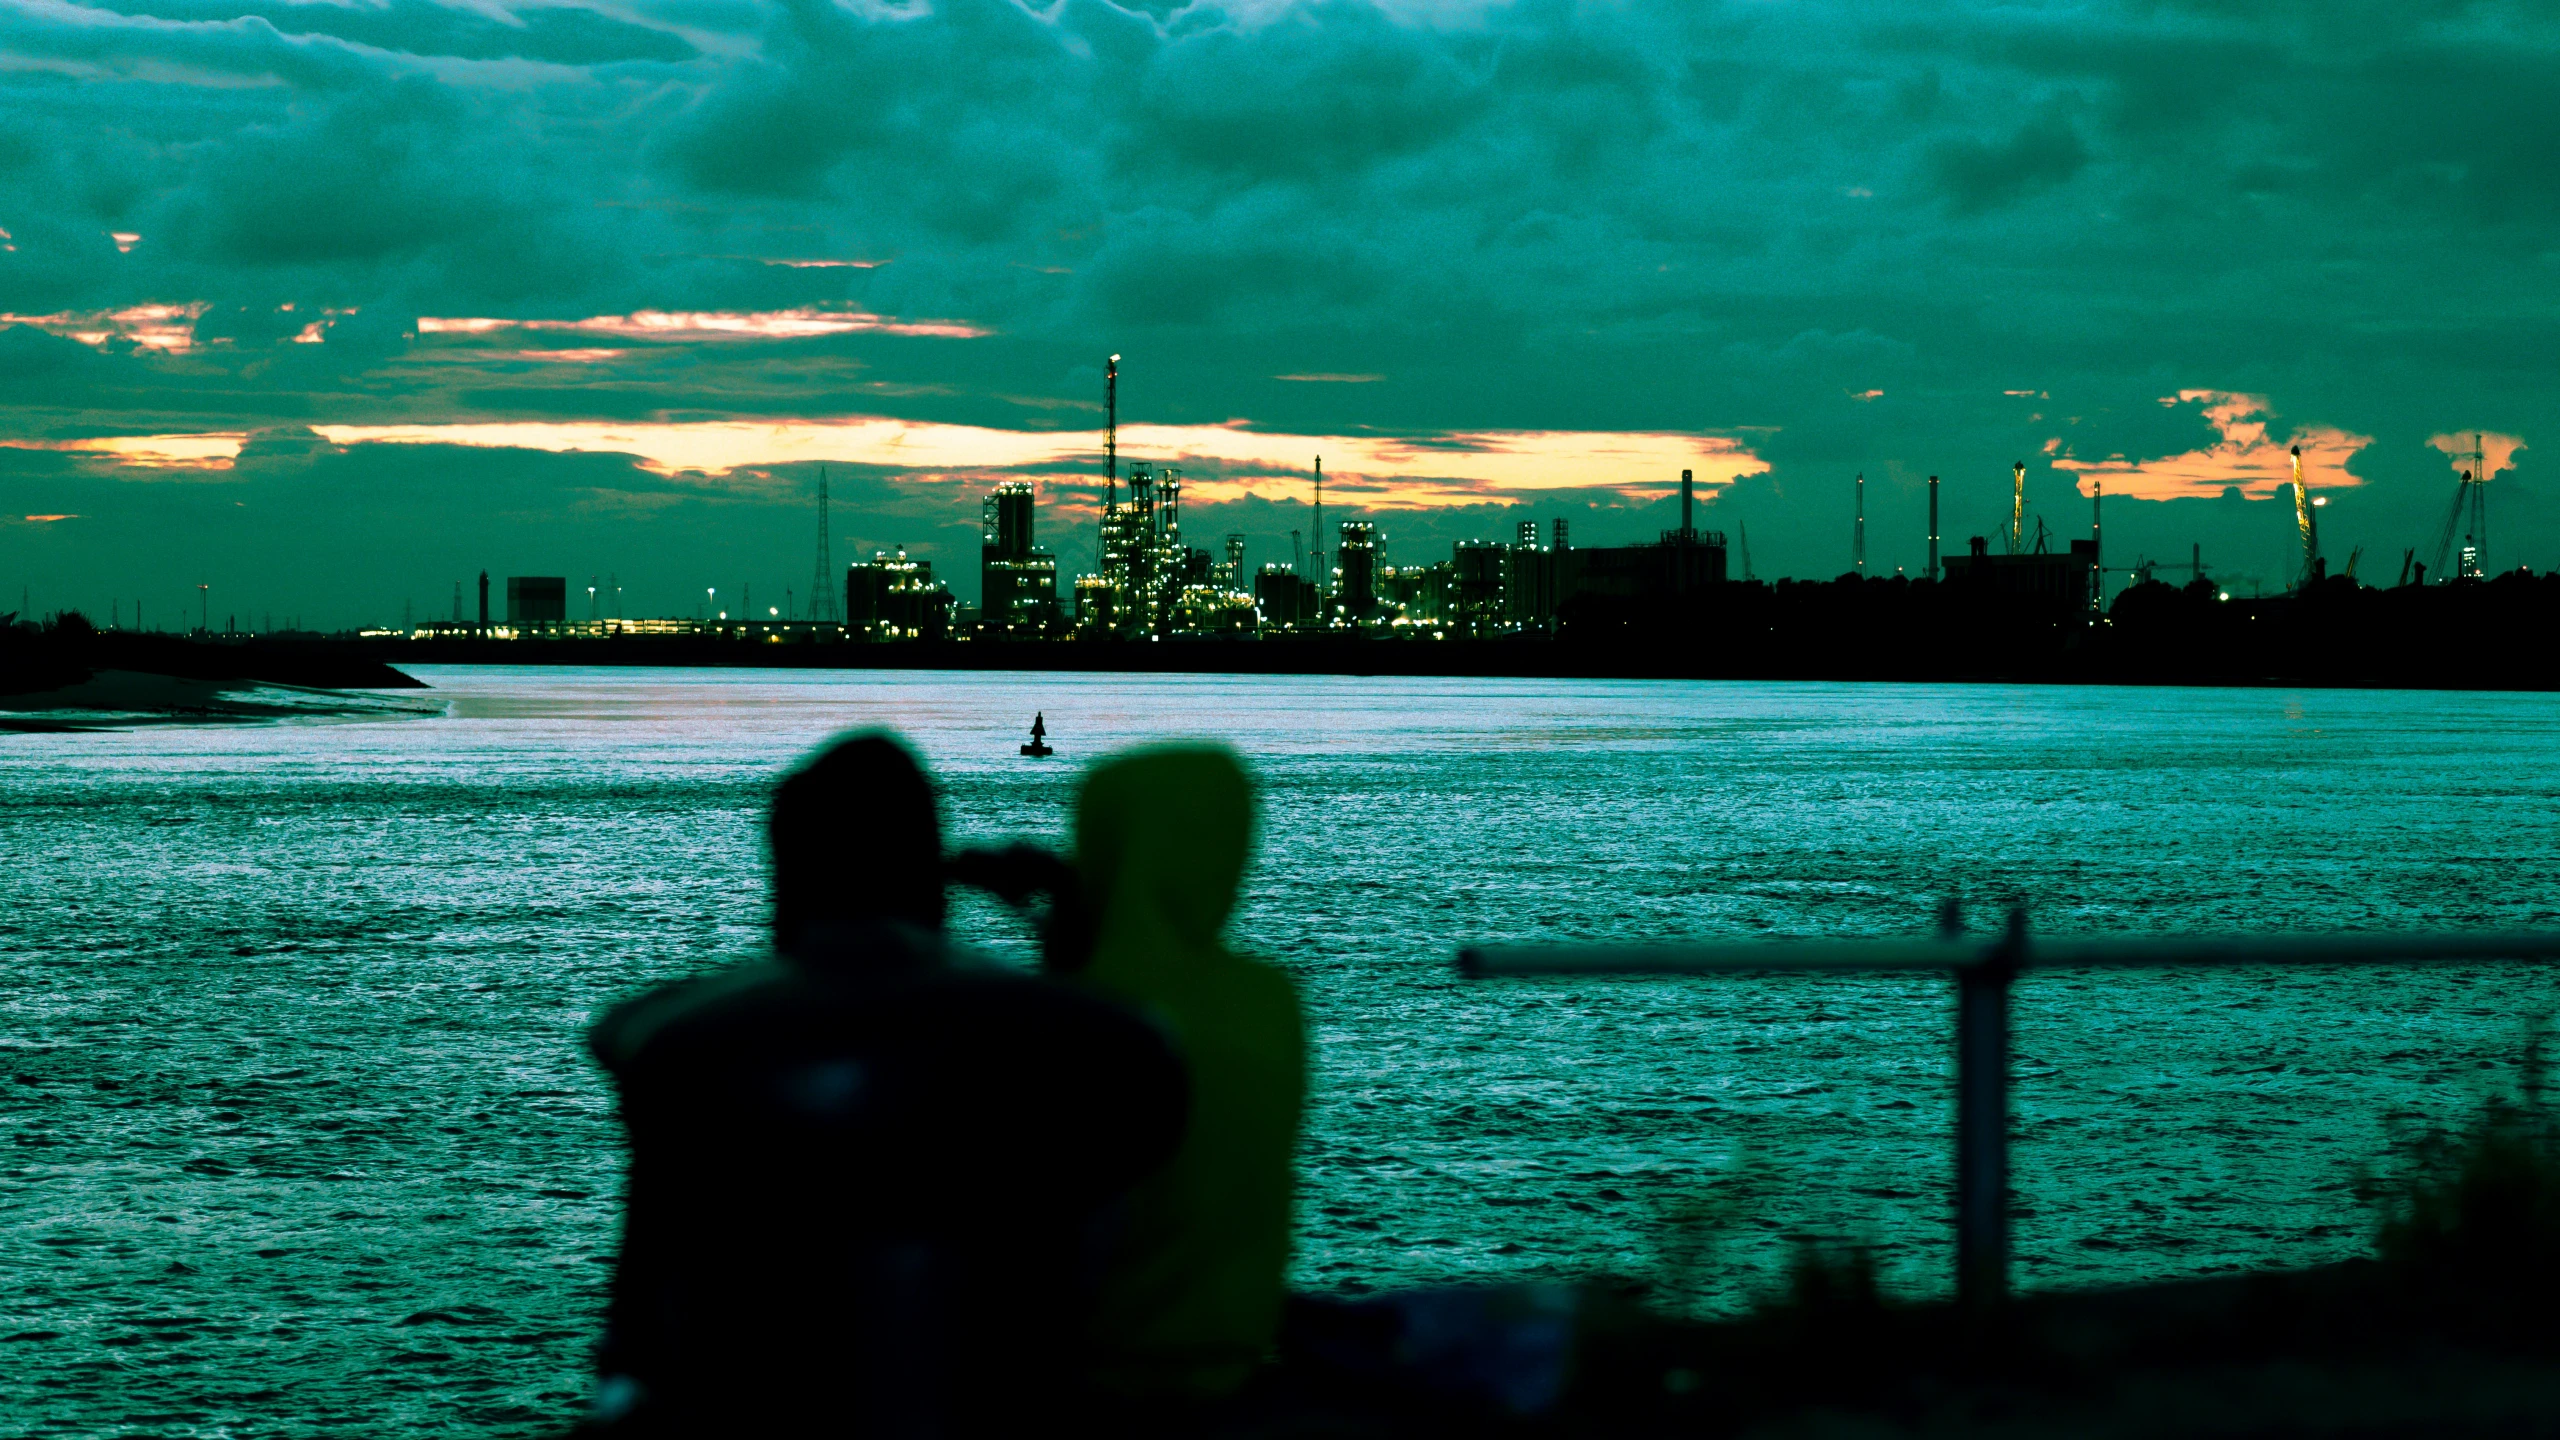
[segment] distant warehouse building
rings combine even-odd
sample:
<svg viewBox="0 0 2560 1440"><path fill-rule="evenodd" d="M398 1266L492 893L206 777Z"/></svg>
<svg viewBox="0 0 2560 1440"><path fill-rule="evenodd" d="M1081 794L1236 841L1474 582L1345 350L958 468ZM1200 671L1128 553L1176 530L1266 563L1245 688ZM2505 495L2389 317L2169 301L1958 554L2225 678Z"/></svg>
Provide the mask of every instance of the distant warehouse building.
<svg viewBox="0 0 2560 1440"><path fill-rule="evenodd" d="M2100 555L2095 540L2072 540L2067 551L1991 555L1986 537L1976 536L1970 538L1970 554L1945 558L1946 584L2052 609L2082 609L2093 604Z"/></svg>
<svg viewBox="0 0 2560 1440"><path fill-rule="evenodd" d="M1662 532L1657 545L1574 550L1567 546L1562 521L1558 522L1554 550L1559 604L1583 595L1621 600L1658 601L1686 595L1727 581L1727 541L1721 531L1701 531L1694 526L1694 489L1692 472L1683 470L1680 485L1680 527Z"/></svg>
<svg viewBox="0 0 2560 1440"><path fill-rule="evenodd" d="M566 621L566 577L539 577L509 576L506 582L506 621L509 627L519 629L559 625Z"/></svg>
<svg viewBox="0 0 2560 1440"><path fill-rule="evenodd" d="M1722 532L1686 530L1666 533L1658 544L1554 551L1558 591L1565 601L1584 595L1631 600L1661 600L1695 592L1726 581L1728 548Z"/></svg>

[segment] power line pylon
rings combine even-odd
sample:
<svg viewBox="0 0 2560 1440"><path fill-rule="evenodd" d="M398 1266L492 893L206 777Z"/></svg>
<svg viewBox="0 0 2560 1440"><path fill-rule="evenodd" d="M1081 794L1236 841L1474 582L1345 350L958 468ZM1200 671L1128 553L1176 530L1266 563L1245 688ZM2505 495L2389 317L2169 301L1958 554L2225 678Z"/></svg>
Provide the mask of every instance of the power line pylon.
<svg viewBox="0 0 2560 1440"><path fill-rule="evenodd" d="M827 473L822 465L819 479L817 513L817 533L813 583L810 591L809 618L812 622L840 623L841 613L837 597L838 589L832 566Z"/></svg>

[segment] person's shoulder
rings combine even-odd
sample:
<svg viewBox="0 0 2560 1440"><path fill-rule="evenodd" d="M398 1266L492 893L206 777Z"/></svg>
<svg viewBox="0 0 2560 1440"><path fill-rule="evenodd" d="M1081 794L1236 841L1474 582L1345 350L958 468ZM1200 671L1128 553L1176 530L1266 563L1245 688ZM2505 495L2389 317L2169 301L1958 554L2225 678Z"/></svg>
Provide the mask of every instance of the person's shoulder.
<svg viewBox="0 0 2560 1440"><path fill-rule="evenodd" d="M1256 955L1233 951L1222 951L1224 972L1230 984L1269 1003L1284 1005L1294 1013L1300 1006L1298 985L1288 971L1275 962Z"/></svg>
<svg viewBox="0 0 2560 1440"><path fill-rule="evenodd" d="M801 986L802 978L790 967L771 958L706 975L666 984L610 1007L588 1030L589 1052L609 1071L621 1072L639 1059L642 1053L666 1038L740 1010L756 1008Z"/></svg>

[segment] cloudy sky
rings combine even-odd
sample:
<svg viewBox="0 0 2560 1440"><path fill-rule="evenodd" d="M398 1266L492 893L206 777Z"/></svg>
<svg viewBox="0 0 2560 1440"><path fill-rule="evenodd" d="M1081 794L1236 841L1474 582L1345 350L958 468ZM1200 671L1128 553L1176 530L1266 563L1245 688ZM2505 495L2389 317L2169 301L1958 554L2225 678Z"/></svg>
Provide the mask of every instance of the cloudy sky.
<svg viewBox="0 0 2560 1440"><path fill-rule="evenodd" d="M2559 566L2560 21L2548 4L2269 0L2032 3L1139 0L683 0L540 4L503 0L0 0L0 603L175 618L210 584L212 611L330 625L446 613L455 581L489 572L615 576L629 613L691 613L705 594L806 602L820 465L835 495L836 558L904 542L974 598L977 498L1003 478L1035 482L1047 539L1071 569L1090 565L1104 357L1120 352L1124 456L1182 465L1199 542L1242 531L1255 561L1286 558L1321 454L1329 505L1368 511L1398 562L1563 515L1584 544L1652 537L1684 466L1708 483L1705 523L1748 538L1758 574L1832 575L1848 567L1854 476L1865 474L1872 568L1921 565L1926 476L1942 475L1949 547L2005 519L2011 461L2056 539L2083 535L2103 485L2110 562L2204 560L2234 583L2282 587L2293 542L2286 447L2304 446L2332 560L2389 583L2410 548L2431 559L2470 435L2487 435L2491 563Z"/></svg>

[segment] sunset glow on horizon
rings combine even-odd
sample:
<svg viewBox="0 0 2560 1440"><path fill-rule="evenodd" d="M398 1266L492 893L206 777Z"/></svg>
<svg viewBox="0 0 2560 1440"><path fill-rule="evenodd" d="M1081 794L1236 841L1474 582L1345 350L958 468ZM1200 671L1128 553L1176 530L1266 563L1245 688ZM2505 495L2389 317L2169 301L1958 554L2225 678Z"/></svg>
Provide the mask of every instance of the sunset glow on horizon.
<svg viewBox="0 0 2560 1440"><path fill-rule="evenodd" d="M1566 489L1611 489L1648 495L1676 484L1682 468L1694 472L1700 486L1717 487L1769 468L1746 444L1727 436L1653 432L1477 431L1415 438L1268 433L1230 426L1122 426L1118 437L1122 464L1216 465L1219 473L1185 475L1185 495L1202 502L1301 496L1309 485L1314 459L1324 456L1328 489L1365 508L1427 508L1488 503L1516 495ZM311 427L331 444L431 444L631 455L653 473L718 478L746 468L833 461L940 475L1073 470L1097 481L1103 449L1101 431L1024 431L860 417L826 421L641 423L555 422Z"/></svg>
<svg viewBox="0 0 2560 1440"><path fill-rule="evenodd" d="M73 439L0 439L0 448L55 452L99 456L127 469L150 470L184 469L228 470L250 437L246 432L201 433L96 437Z"/></svg>

